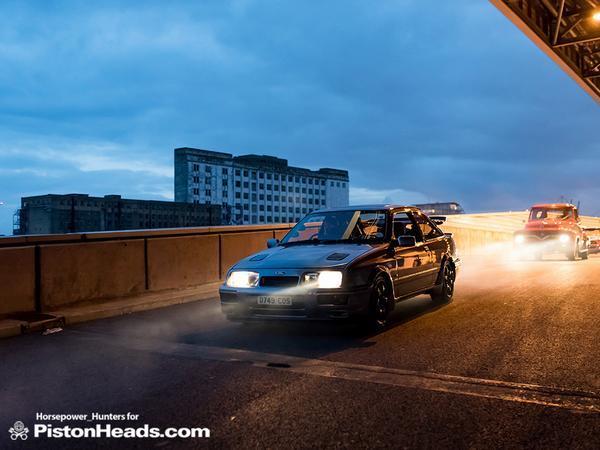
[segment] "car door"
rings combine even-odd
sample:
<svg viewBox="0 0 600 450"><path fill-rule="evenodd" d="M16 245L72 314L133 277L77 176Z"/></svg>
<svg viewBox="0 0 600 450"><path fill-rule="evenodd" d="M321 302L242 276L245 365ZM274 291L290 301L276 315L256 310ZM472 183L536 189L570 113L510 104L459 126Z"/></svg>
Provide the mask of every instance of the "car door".
<svg viewBox="0 0 600 450"><path fill-rule="evenodd" d="M421 241L417 244L421 249L422 260L421 271L422 281L424 288L432 287L435 283L438 274L440 270L442 260L445 248L445 243L443 239L443 233L423 214L415 211L411 214L420 231Z"/></svg>
<svg viewBox="0 0 600 450"><path fill-rule="evenodd" d="M399 297L406 296L426 288L427 282L423 278L423 264L427 262L429 257L428 252L424 251L423 246L418 243L422 240L421 232L415 221L405 212L398 212L393 214L393 238L397 239L401 235L406 235L413 236L417 242L417 246L413 247L396 247L394 251L394 257L396 261L396 267L392 274L396 296Z"/></svg>

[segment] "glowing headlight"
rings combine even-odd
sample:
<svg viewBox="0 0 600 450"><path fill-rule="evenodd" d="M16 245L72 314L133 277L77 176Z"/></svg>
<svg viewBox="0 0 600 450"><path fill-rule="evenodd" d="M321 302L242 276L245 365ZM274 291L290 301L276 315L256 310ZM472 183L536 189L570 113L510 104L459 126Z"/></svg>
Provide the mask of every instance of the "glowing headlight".
<svg viewBox="0 0 600 450"><path fill-rule="evenodd" d="M253 287L257 286L259 278L259 274L254 272L244 271L232 271L226 281L226 285L230 287L245 288Z"/></svg>
<svg viewBox="0 0 600 450"><path fill-rule="evenodd" d="M567 234L561 234L559 237L559 241L562 243L568 243L570 240L570 236Z"/></svg>
<svg viewBox="0 0 600 450"><path fill-rule="evenodd" d="M318 288L323 288L327 289L338 288L342 285L342 272L338 271L320 271L322 272L305 274L304 277L304 281L308 283L315 283Z"/></svg>
<svg viewBox="0 0 600 450"><path fill-rule="evenodd" d="M515 243L517 244L521 244L525 242L525 237L522 235L516 235L514 239Z"/></svg>

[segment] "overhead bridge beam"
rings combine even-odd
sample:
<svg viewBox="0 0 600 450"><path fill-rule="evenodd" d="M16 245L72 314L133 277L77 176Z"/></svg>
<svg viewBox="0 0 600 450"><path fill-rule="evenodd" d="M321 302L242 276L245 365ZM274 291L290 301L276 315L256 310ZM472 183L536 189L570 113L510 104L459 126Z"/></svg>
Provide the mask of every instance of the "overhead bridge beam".
<svg viewBox="0 0 600 450"><path fill-rule="evenodd" d="M573 3L560 0L530 0L526 2L506 0L489 0L492 4L512 22L534 43L580 85L596 102L600 103L600 78L593 68L597 62L589 58L597 51L593 47L596 42L600 42L600 32L597 28L584 34L583 32L586 15L591 11L586 8L575 12L567 9L567 4ZM590 8L596 4L600 11L600 0L586 0Z"/></svg>

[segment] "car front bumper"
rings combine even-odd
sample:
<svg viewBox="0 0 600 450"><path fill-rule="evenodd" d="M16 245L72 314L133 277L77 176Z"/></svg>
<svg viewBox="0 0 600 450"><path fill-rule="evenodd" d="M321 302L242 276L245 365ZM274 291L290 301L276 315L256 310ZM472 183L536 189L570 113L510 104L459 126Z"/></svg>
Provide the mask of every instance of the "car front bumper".
<svg viewBox="0 0 600 450"><path fill-rule="evenodd" d="M222 312L231 320L271 320L275 319L298 320L341 320L363 315L367 313L369 301L369 291L367 287L350 291L341 289L331 290L303 290L299 288L289 289L281 289L261 287L249 288L233 288L223 285L219 288ZM259 304L259 297L270 297L291 299L291 305L271 305Z"/></svg>

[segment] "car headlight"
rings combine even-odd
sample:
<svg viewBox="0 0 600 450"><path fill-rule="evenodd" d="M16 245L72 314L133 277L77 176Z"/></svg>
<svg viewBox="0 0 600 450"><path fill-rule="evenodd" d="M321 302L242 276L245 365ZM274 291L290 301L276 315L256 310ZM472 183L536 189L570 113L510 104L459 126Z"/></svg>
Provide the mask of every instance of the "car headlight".
<svg viewBox="0 0 600 450"><path fill-rule="evenodd" d="M255 272L245 271L232 271L227 279L226 284L228 287L246 288L258 286L259 274Z"/></svg>
<svg viewBox="0 0 600 450"><path fill-rule="evenodd" d="M570 240L570 236L567 234L561 234L559 237L559 241L562 243L568 243Z"/></svg>
<svg viewBox="0 0 600 450"><path fill-rule="evenodd" d="M322 272L310 273L304 275L304 282L309 283L314 283L319 288L323 288L328 289L337 288L341 287L343 277L342 272L338 271L320 271Z"/></svg>
<svg viewBox="0 0 600 450"><path fill-rule="evenodd" d="M516 235L514 239L515 243L517 244L521 244L525 242L525 237L522 235Z"/></svg>

